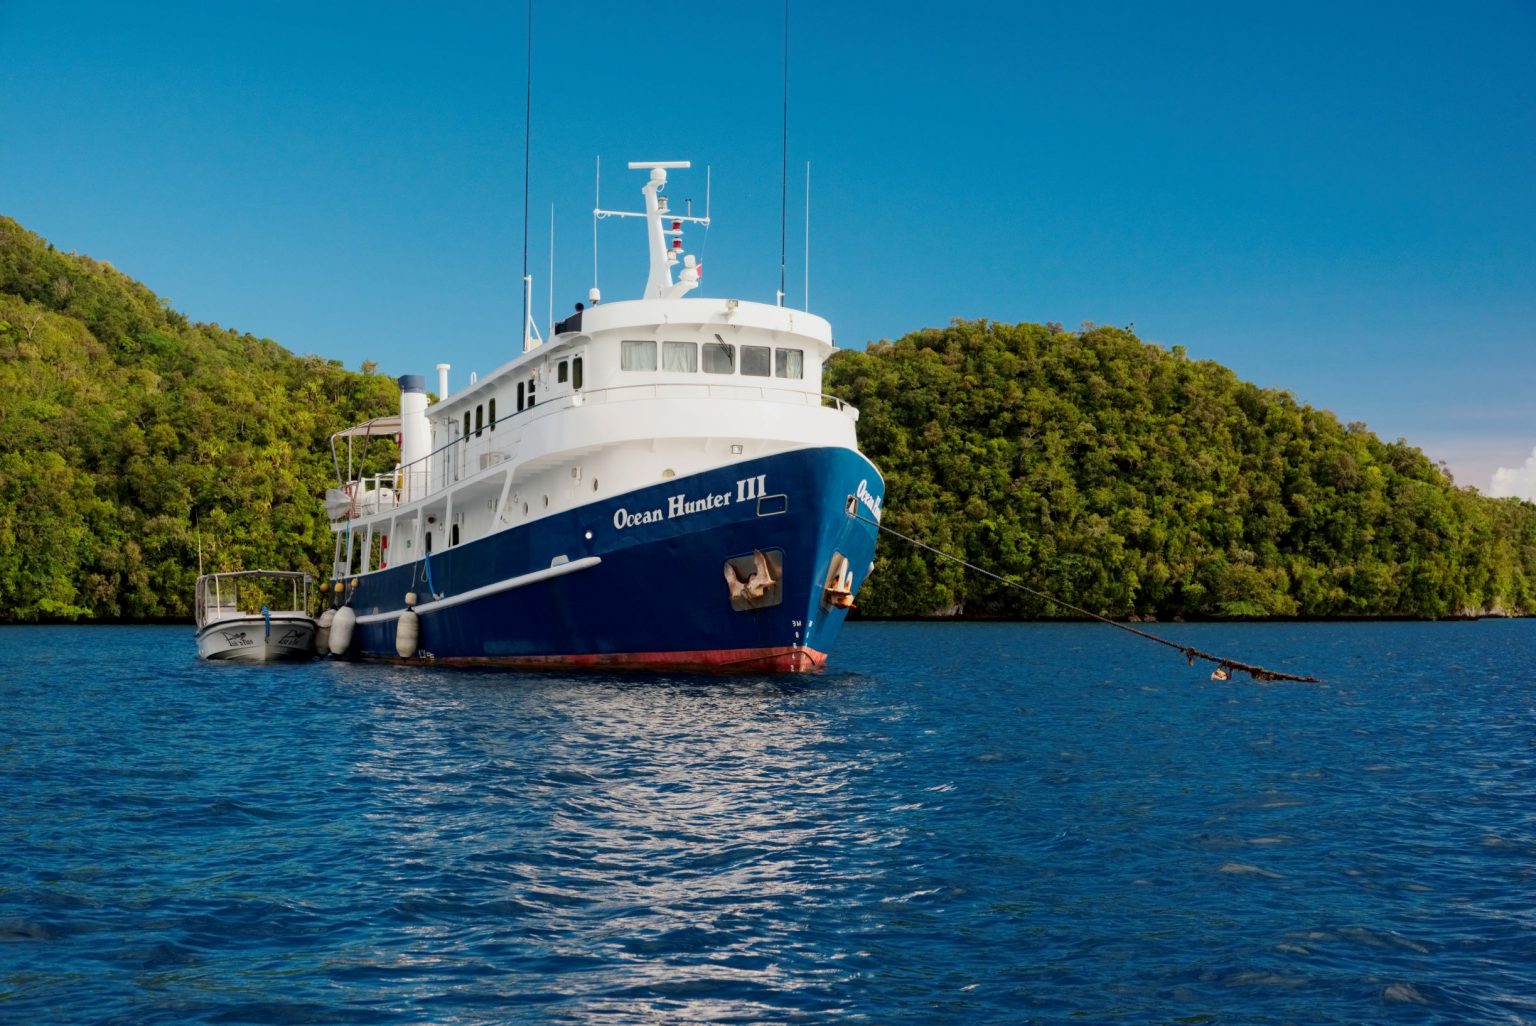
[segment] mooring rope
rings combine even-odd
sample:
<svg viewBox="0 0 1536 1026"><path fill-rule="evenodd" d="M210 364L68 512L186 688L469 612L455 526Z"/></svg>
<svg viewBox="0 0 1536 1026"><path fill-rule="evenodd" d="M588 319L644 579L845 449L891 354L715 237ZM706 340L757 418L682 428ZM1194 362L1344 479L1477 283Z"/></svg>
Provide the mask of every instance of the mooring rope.
<svg viewBox="0 0 1536 1026"><path fill-rule="evenodd" d="M1189 646L1180 645L1170 640L1095 613L992 572L861 515L855 510L850 510L849 515L901 540L991 579L1078 614L1176 650L1186 657L1191 667L1197 658L1217 664L1218 669L1211 675L1216 679L1228 679L1233 671L1247 672L1256 681L1273 682L1285 681L1304 683L1322 683L1320 678L1276 671L1208 653Z"/></svg>

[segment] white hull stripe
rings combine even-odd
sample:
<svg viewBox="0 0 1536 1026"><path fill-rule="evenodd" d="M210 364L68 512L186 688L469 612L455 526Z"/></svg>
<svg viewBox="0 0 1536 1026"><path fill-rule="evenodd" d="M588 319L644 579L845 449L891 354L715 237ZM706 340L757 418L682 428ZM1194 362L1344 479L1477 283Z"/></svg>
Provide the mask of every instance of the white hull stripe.
<svg viewBox="0 0 1536 1026"><path fill-rule="evenodd" d="M419 604L413 607L418 614L424 614L472 601L505 591L536 583L595 566L602 562L601 557L591 556L508 579L433 601ZM399 609L394 611L357 616L356 621L359 625L383 622L398 619L406 610Z"/></svg>

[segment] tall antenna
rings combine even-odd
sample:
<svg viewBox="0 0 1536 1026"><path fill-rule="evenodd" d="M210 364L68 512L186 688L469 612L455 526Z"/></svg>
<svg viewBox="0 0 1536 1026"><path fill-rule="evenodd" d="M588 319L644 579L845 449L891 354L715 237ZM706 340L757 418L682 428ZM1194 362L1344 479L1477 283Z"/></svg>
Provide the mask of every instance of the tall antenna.
<svg viewBox="0 0 1536 1026"><path fill-rule="evenodd" d="M805 178L805 218L804 222L805 246L804 266L805 282L804 300L806 312L810 310L809 279L809 268L810 250L809 246L810 230L810 162L807 160Z"/></svg>
<svg viewBox="0 0 1536 1026"><path fill-rule="evenodd" d="M522 276L523 284L523 350L527 351L530 334L531 310L531 280L528 272L530 171L531 139L531 66L532 56L533 0L527 0L527 51L525 73L525 153L524 186L523 251Z"/></svg>
<svg viewBox="0 0 1536 1026"><path fill-rule="evenodd" d="M592 225L593 229L593 275L591 295L595 297L598 292L598 223L599 217L597 211L601 208L600 189L600 154L596 157L595 178L595 202Z"/></svg>
<svg viewBox="0 0 1536 1026"><path fill-rule="evenodd" d="M783 306L785 298L785 278L787 234L787 155L789 116L789 17L790 9L789 0L784 0L783 75L784 79L783 92L783 123L781 145L781 226L780 281L777 297L777 305Z"/></svg>
<svg viewBox="0 0 1536 1026"><path fill-rule="evenodd" d="M548 316L547 325L553 336L554 321L553 314L554 278L555 250L555 205L551 201L550 210L549 273L546 285L548 300Z"/></svg>

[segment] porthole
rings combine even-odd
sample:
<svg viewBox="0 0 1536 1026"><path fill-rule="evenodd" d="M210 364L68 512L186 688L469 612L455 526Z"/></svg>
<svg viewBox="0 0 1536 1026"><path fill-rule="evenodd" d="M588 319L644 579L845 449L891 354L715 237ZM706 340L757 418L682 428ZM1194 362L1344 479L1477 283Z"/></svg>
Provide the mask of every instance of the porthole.
<svg viewBox="0 0 1536 1026"><path fill-rule="evenodd" d="M665 468L661 475L663 479L671 479L676 476L676 472L671 468Z"/></svg>
<svg viewBox="0 0 1536 1026"><path fill-rule="evenodd" d="M526 516L529 512L529 505L525 502L523 505L523 512Z"/></svg>
<svg viewBox="0 0 1536 1026"><path fill-rule="evenodd" d="M598 489L598 479L594 478L592 482L592 489L595 493Z"/></svg>
<svg viewBox="0 0 1536 1026"><path fill-rule="evenodd" d="M549 505L549 499L546 494L543 498L543 506L547 509Z"/></svg>

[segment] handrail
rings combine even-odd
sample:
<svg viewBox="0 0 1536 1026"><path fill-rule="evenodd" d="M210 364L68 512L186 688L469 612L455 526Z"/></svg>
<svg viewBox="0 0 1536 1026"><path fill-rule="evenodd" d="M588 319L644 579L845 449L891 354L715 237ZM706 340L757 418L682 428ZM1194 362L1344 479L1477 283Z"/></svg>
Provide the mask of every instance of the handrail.
<svg viewBox="0 0 1536 1026"><path fill-rule="evenodd" d="M401 496L407 489L412 475L425 473L430 481L431 460L454 452L456 446L470 446L497 427L533 413L567 409L593 402L605 402L621 393L649 392L649 398L679 398L675 390L685 390L720 400L797 402L801 405L835 409L857 421L860 412L853 405L834 395L761 385L718 382L667 382L663 381L618 385L580 391L532 405L497 418L468 436L459 435L409 464L398 464L393 470L344 482L338 473L338 484L352 496L351 507L337 520L354 519L416 501L416 496L402 501ZM508 454L505 448L493 448L487 445L485 454L502 452L504 459ZM445 483L452 463L451 459L443 471ZM470 477L490 467L469 471ZM370 508L366 495L376 495ZM670 394L662 395L656 390L665 388ZM386 504L385 489L391 490Z"/></svg>

